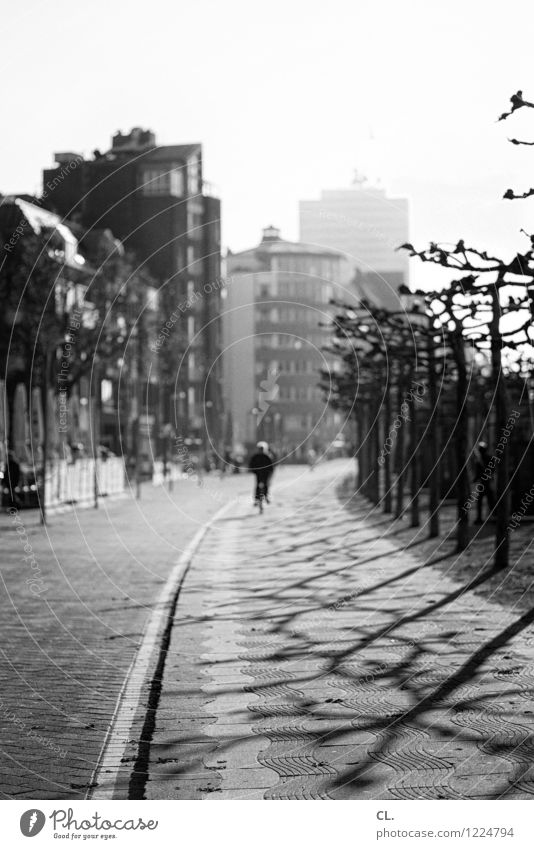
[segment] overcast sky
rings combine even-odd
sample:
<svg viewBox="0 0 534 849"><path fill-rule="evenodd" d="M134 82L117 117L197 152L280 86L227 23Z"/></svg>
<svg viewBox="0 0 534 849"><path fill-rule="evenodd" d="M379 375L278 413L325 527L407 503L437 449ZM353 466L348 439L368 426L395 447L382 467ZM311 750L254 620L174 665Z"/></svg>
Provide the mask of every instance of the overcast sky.
<svg viewBox="0 0 534 849"><path fill-rule="evenodd" d="M250 0L150 0L95 0L81 5L68 0L28 0L19 6L5 4L2 13L4 36L0 55L4 133L0 163L0 192L39 192L41 168L51 164L53 151L68 150L89 154L94 148L108 149L112 133L137 125L154 129L160 144L203 142L206 178L214 183L223 201L223 239L234 251L256 244L263 226L275 223L287 238L298 238L298 200L317 197L321 189L349 186L354 168L379 175L389 192L411 198L411 234L414 241L470 239L484 246L510 251L521 246L519 227L534 230L534 200L514 203L498 200L507 187L526 189L534 184L534 149L507 145L507 135L534 138L534 109L497 125L496 120L517 88L534 100L532 45L534 5L526 0L471 0L440 2L417 0L271 0L261 3ZM425 268L413 268L412 281L423 283Z"/></svg>

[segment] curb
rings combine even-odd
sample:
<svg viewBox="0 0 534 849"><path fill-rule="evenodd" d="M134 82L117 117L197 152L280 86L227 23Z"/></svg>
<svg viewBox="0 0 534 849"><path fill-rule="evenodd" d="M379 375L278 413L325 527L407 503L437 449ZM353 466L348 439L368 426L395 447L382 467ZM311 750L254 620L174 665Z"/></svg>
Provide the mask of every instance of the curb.
<svg viewBox="0 0 534 849"><path fill-rule="evenodd" d="M124 773L125 753L132 741L130 736L147 682L150 696L157 676L152 670L157 670L165 660L167 638L172 627L172 622L181 587L196 551L209 529L225 513L232 501L222 507L197 532L189 543L171 572L159 597L154 606L137 652L127 672L117 700L109 728L96 765L91 777L85 799L113 800L120 774ZM155 706L148 703L146 714L154 712ZM140 741L136 740L136 749Z"/></svg>

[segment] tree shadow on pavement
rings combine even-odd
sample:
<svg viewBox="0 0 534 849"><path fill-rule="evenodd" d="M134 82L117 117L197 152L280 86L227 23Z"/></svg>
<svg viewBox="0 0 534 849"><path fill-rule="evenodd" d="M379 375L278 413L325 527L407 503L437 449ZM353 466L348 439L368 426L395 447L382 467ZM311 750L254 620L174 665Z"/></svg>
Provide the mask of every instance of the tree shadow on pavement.
<svg viewBox="0 0 534 849"><path fill-rule="evenodd" d="M534 677L523 649L510 645L534 624L534 608L520 616L475 597L475 592L499 573L489 566L464 582L445 578L433 567L454 562L456 555L448 550L418 559L420 540L398 545L386 535L373 535L374 517L354 501L327 525L321 521L321 505L310 508L306 523L292 522L284 545L277 526L267 527L260 541L250 529L236 554L238 565L219 574L221 601L175 624L180 630L214 621L223 631L239 628L239 651L223 643L217 662L195 657L198 673L212 688L204 710L207 717L217 698L227 701L225 721L202 736L203 751L193 749L199 733L168 734L163 752L182 751L182 761L170 758L165 768L167 777L210 775L224 781L224 765L236 752L261 738L264 744L244 767L261 766L278 775L278 783L265 792L265 798L331 798L464 799L531 798L534 793L534 739L531 713L534 709ZM167 692L178 700L198 697L199 687L195 682Z"/></svg>

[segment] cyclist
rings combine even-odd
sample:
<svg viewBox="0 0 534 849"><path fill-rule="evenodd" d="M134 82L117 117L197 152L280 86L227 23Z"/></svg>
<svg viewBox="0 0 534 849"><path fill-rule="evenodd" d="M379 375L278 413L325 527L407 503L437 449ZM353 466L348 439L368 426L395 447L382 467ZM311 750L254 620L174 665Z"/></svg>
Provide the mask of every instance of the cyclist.
<svg viewBox="0 0 534 849"><path fill-rule="evenodd" d="M273 461L267 450L267 444L264 442L259 442L256 447L256 451L251 458L249 464L249 470L255 474L256 482L254 500L254 504L258 504L262 491L266 501L269 503L268 492L270 480L273 472Z"/></svg>

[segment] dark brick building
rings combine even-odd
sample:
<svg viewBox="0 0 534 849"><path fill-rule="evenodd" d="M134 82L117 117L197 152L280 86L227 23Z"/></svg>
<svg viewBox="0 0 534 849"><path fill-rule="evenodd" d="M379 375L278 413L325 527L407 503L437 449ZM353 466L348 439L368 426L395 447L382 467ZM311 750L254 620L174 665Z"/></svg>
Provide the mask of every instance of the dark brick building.
<svg viewBox="0 0 534 849"><path fill-rule="evenodd" d="M88 228L109 228L158 281L161 328L166 330L155 350L146 354L152 360L152 374L157 376L159 400L157 407L158 429L169 423L183 436L206 437L206 429L212 441L218 443L221 420L220 330L219 326L221 258L220 243L220 200L207 194L202 171L202 149L200 144L158 146L152 131L135 128L127 134L115 133L110 151L102 153L96 149L91 160L72 153L55 154L56 167L44 170L43 187L53 211Z"/></svg>

